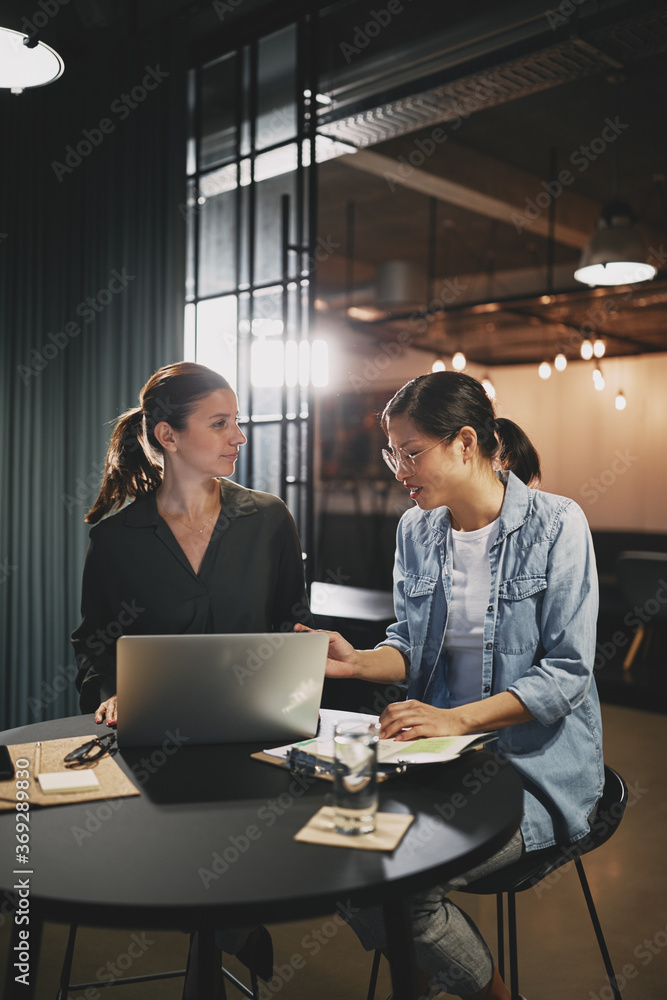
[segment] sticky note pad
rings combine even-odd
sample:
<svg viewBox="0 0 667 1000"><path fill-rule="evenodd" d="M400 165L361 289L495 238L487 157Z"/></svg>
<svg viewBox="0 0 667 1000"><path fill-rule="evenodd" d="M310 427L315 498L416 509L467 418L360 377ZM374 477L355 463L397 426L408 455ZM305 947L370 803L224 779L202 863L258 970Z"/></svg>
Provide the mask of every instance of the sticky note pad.
<svg viewBox="0 0 667 1000"><path fill-rule="evenodd" d="M90 770L82 771L69 771L42 773L37 775L41 789L46 794L76 792L97 790L100 786L97 776Z"/></svg>

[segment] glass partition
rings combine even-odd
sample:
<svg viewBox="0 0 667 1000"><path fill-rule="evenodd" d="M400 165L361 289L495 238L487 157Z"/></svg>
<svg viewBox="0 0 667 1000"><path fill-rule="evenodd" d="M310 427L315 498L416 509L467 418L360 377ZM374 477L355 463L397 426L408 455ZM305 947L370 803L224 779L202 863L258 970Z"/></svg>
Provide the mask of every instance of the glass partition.
<svg viewBox="0 0 667 1000"><path fill-rule="evenodd" d="M316 92L314 62L316 18L303 14L303 18L239 46L191 72L190 92L191 136L188 146L188 195L184 214L188 230L186 353L222 373L237 388L241 422L249 443L241 450L235 478L244 485L281 496L291 508L305 549L312 549L312 392L310 343L315 235L313 186L316 182L314 118L307 95ZM332 141L318 148L318 155L331 155Z"/></svg>

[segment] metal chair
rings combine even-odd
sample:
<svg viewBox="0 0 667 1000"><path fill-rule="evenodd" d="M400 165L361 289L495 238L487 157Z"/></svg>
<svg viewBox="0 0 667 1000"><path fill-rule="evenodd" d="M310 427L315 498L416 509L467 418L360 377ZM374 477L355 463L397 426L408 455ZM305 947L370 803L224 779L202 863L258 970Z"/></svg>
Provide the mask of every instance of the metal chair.
<svg viewBox="0 0 667 1000"><path fill-rule="evenodd" d="M667 622L667 553L635 551L623 551L618 554L615 565L618 584L630 608L635 609L641 622L637 630L624 660L623 669L630 669L641 649L641 660L645 660L648 656L655 625L658 621Z"/></svg>
<svg viewBox="0 0 667 1000"><path fill-rule="evenodd" d="M605 785L589 834L577 843L563 847L557 846L538 851L529 852L518 862L456 890L463 893L490 895L495 894L497 899L498 969L503 980L505 971L504 895L507 895L510 986L512 1000L519 1000L517 941L515 895L534 887L553 872L572 860L575 864L607 974L615 1000L622 999L581 859L584 855L606 843L620 824L627 802L627 788L621 776L610 767L605 766ZM374 999L381 952L376 950L369 985L368 1000Z"/></svg>
<svg viewBox="0 0 667 1000"><path fill-rule="evenodd" d="M63 966L61 971L60 984L55 1000L66 1000L71 992L82 991L93 988L98 990L102 987L106 989L113 987L160 980L177 978L185 976L186 969L118 979L111 982L107 981L101 982L97 980L93 982L71 984L70 979L78 924L72 923L70 928ZM251 983L250 989L245 985L223 966L222 970L223 980L223 996L227 996L224 985L225 980L235 987L242 995L250 1000L259 1000L259 988L257 975L254 969L250 969Z"/></svg>

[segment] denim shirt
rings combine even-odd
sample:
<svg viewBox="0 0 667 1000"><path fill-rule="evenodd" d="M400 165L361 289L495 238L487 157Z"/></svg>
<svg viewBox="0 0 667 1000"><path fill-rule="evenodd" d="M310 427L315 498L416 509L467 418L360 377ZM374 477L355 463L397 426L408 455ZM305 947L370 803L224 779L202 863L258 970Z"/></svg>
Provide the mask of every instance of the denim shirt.
<svg viewBox="0 0 667 1000"><path fill-rule="evenodd" d="M520 773L524 786L524 813L521 828L527 851L577 841L589 832L588 816L601 794L604 780L600 707L593 675L598 603L598 583L590 529L581 508L571 499L527 488L512 472L499 474L506 486L497 538L490 550L491 586L483 626L483 663L480 699L508 690L515 694L535 719L502 729L494 749ZM384 644L397 648L409 660L407 697L447 708L447 656L443 642L451 596L452 555L450 510L445 506L427 512L415 507L404 514L398 528L394 575L395 623L388 628Z"/></svg>

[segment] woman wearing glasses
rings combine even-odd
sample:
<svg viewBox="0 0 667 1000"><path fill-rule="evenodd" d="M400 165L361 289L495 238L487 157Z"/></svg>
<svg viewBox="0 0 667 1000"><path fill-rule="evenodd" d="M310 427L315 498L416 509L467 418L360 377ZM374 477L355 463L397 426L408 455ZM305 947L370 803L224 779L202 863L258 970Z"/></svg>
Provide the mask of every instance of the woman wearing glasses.
<svg viewBox="0 0 667 1000"><path fill-rule="evenodd" d="M524 815L520 830L499 853L474 871L411 901L418 966L438 988L463 997L508 1000L511 996L494 966L488 947L472 921L446 897L448 891L519 859L523 852L577 841L589 833L589 819L604 786L599 703L593 677L598 587L591 537L583 512L574 501L530 488L540 477L539 457L525 433L512 421L497 418L481 383L466 374L442 371L409 381L387 404L381 421L389 442L384 459L415 502L399 523L394 573L395 622L375 650L356 650L337 633L330 633L328 675L407 685L407 700L387 706L381 717L381 737L399 740L500 730L495 749L518 769L524 784ZM350 922L367 949L383 948L385 940L380 910L367 910Z"/></svg>
<svg viewBox="0 0 667 1000"><path fill-rule="evenodd" d="M290 630L296 622L312 622L306 595L300 544L292 518L282 500L269 494L246 489L226 479L233 474L240 447L247 441L237 422L238 408L235 394L223 376L199 364L180 362L157 370L140 392L140 405L119 417L109 446L100 493L85 521L93 524L83 577L81 624L71 636L77 657L81 711L94 712L96 721L113 727L117 721L115 646L119 634L245 633ZM254 967L264 979L272 976L272 951L268 930L261 928L225 932L220 945ZM186 978L184 998L200 995L191 973ZM195 934L190 953L198 946Z"/></svg>

